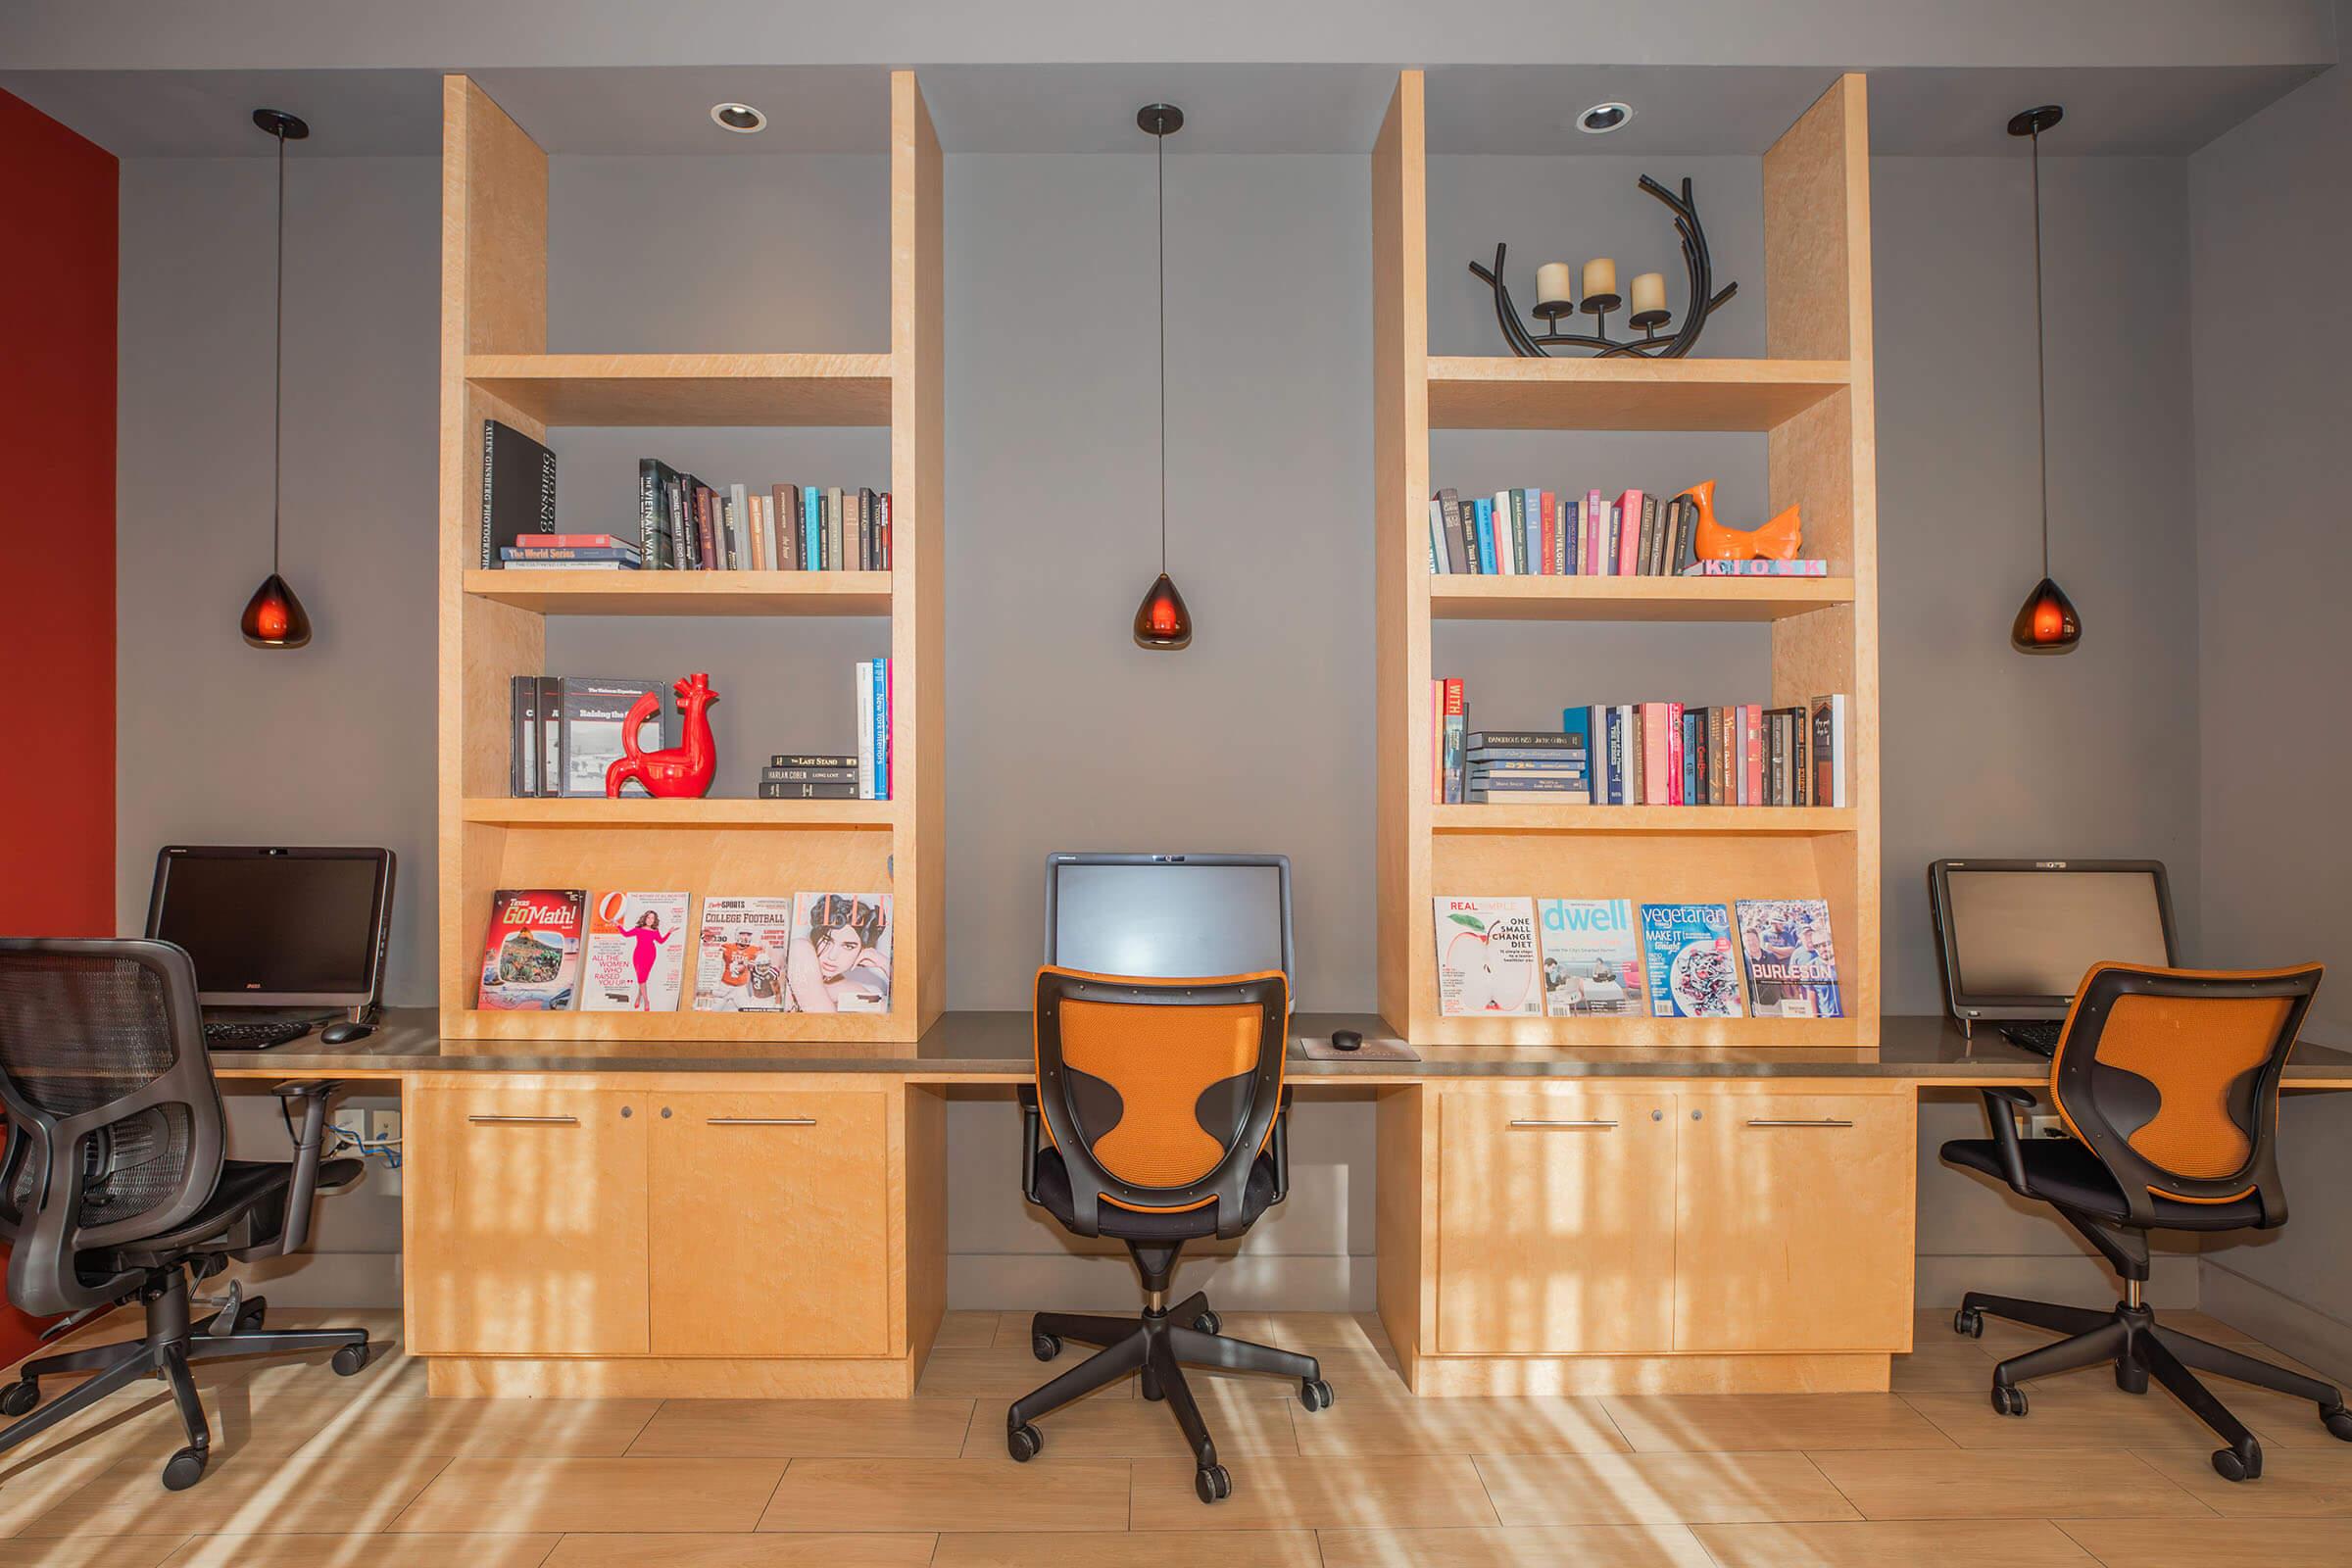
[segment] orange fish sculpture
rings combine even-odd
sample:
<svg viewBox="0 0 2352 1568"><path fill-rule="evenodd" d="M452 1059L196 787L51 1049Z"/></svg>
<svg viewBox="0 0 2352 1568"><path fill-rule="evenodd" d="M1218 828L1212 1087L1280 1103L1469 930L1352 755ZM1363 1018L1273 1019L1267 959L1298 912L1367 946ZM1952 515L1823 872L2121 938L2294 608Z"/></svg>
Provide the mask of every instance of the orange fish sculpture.
<svg viewBox="0 0 2352 1568"><path fill-rule="evenodd" d="M1802 533L1798 506L1793 504L1766 523L1750 531L1725 527L1715 520L1712 505L1716 481L1708 480L1686 489L1678 499L1690 498L1698 512L1693 537L1694 555L1700 561L1793 560L1799 555Z"/></svg>

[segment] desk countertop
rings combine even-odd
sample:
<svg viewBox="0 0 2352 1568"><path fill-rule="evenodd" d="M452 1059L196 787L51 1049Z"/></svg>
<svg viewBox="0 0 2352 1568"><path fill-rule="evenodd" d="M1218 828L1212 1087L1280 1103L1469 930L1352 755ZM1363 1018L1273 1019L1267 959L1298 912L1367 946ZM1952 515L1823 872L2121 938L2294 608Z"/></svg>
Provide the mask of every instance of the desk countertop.
<svg viewBox="0 0 2352 1568"><path fill-rule="evenodd" d="M945 1012L918 1043L612 1042L474 1040L440 1037L431 1008L392 1009L386 1026L363 1041L329 1048L311 1037L264 1052L215 1052L215 1070L228 1078L394 1078L416 1073L882 1073L921 1082L980 1084L1027 1081L1032 1071L1029 1015L1024 1011ZM1970 1040L1942 1016L1889 1015L1882 1020L1882 1044L1874 1050L1757 1046L1706 1048L1430 1047L1419 1061L1309 1059L1298 1042L1355 1028L1369 1041L1396 1039L1377 1015L1297 1014L1286 1075L1295 1083L1368 1087L1458 1079L1514 1078L1827 1078L1896 1079L1927 1087L2046 1083L2049 1064L1985 1028ZM2352 1053L2306 1044L2298 1048L2285 1075L2289 1088L2352 1088Z"/></svg>

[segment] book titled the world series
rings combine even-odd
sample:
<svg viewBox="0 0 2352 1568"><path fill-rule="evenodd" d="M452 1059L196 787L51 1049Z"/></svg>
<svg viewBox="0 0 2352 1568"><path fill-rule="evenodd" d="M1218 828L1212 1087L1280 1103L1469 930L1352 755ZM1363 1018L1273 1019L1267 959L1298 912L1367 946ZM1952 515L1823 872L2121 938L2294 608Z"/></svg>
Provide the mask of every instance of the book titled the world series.
<svg viewBox="0 0 2352 1568"><path fill-rule="evenodd" d="M573 1010L580 971L582 920L587 896L582 890L501 890L494 893L485 938L478 1005L487 1010Z"/></svg>
<svg viewBox="0 0 2352 1568"><path fill-rule="evenodd" d="M1740 966L1727 911L1720 904L1642 905L1642 921L1652 1015L1664 1017L1743 1017Z"/></svg>
<svg viewBox="0 0 2352 1568"><path fill-rule="evenodd" d="M1541 1016L1544 1008L1533 901L1526 898L1464 898L1440 896L1433 900L1440 1011L1445 1016Z"/></svg>
<svg viewBox="0 0 2352 1568"><path fill-rule="evenodd" d="M682 991L689 894L608 891L598 896L590 911L585 949L581 1011L674 1011Z"/></svg>
<svg viewBox="0 0 2352 1568"><path fill-rule="evenodd" d="M1641 940L1630 900L1544 899L1538 904L1546 1010L1551 1016L1644 1015L1648 1010L1642 980Z"/></svg>
<svg viewBox="0 0 2352 1568"><path fill-rule="evenodd" d="M1827 903L1820 900L1740 900L1735 906L1753 1017L1842 1017L1837 965Z"/></svg>
<svg viewBox="0 0 2352 1568"><path fill-rule="evenodd" d="M793 930L793 899L789 896L705 898L698 941L694 1008L701 1012L788 1011L785 974Z"/></svg>

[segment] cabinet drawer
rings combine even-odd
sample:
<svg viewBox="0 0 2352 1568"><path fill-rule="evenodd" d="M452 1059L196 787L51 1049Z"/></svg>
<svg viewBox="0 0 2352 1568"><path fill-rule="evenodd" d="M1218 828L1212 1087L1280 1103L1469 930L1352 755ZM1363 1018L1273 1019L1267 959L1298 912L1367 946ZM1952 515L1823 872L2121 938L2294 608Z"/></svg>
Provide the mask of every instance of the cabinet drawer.
<svg viewBox="0 0 2352 1568"><path fill-rule="evenodd" d="M764 1356L884 1354L893 1348L888 1295L892 1250L886 1096L880 1092L694 1093L653 1096L651 1126L652 1339L654 1354Z"/></svg>
<svg viewBox="0 0 2352 1568"><path fill-rule="evenodd" d="M1438 1351L1442 1353L1627 1353L1664 1350L1671 1343L1675 1133L1672 1094L1537 1090L1482 1090L1440 1093Z"/></svg>
<svg viewBox="0 0 2352 1568"><path fill-rule="evenodd" d="M1888 1350L1907 1348L1915 1243L1915 1101L1911 1095L1686 1094L1679 1096L1674 1325L1677 1350Z"/></svg>
<svg viewBox="0 0 2352 1568"><path fill-rule="evenodd" d="M417 1352L468 1354L643 1354L649 1347L646 1249L646 1115L642 1100L623 1091L422 1088L411 1095L407 1131L407 1339Z"/></svg>

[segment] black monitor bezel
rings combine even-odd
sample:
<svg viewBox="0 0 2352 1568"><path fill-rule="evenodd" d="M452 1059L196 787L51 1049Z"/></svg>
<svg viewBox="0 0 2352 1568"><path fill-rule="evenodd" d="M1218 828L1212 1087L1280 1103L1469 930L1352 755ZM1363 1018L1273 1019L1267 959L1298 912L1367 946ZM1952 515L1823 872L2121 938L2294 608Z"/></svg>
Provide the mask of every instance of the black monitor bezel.
<svg viewBox="0 0 2352 1568"><path fill-rule="evenodd" d="M1956 1018L1969 1021L2018 1021L2046 1020L2065 1016L2075 1000L2072 993L2053 996L1977 995L1961 993L1949 897L1949 876L1954 871L2009 873L2062 872L2143 873L2153 877L2169 965L2178 965L2180 948L2166 864L2155 859L2049 859L1947 858L1932 861L1929 868L1932 912L1936 928L1936 948L1949 1012Z"/></svg>
<svg viewBox="0 0 2352 1568"><path fill-rule="evenodd" d="M198 1002L204 1006L273 1007L317 1005L358 1010L380 1005L388 954L397 857L390 850L374 847L289 846L206 846L169 845L159 849L143 934L160 941L160 922L171 865L174 859L316 859L373 860L372 959L368 988L363 992L219 992L199 989Z"/></svg>
<svg viewBox="0 0 2352 1568"><path fill-rule="evenodd" d="M1063 866L1091 865L1170 865L1273 867L1278 873L1281 930L1282 964L1289 1009L1297 1010L1297 978L1295 962L1292 873L1288 856L1255 854L1173 854L1111 852L1051 853L1046 861L1045 897L1044 963L1056 964L1056 913L1058 874Z"/></svg>

